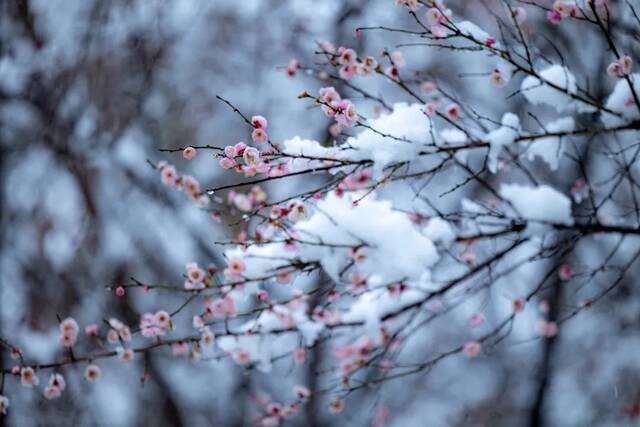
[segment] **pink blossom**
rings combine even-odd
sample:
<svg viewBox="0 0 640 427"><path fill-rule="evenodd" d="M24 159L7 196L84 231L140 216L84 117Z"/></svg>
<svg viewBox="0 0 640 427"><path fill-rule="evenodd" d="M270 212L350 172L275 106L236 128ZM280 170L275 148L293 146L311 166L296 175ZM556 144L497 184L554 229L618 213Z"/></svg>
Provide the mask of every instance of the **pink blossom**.
<svg viewBox="0 0 640 427"><path fill-rule="evenodd" d="M190 147L186 147L183 151L183 157L187 160L191 160L196 157L197 151L194 147L188 146Z"/></svg>
<svg viewBox="0 0 640 427"><path fill-rule="evenodd" d="M485 40L484 44L488 47L492 47L496 42L497 41L495 37L492 36Z"/></svg>
<svg viewBox="0 0 640 427"><path fill-rule="evenodd" d="M140 325L140 329L143 336L148 338L165 335L168 330L172 328L172 323L169 314L165 311L160 310L154 314L150 313L145 313L141 318Z"/></svg>
<svg viewBox="0 0 640 427"><path fill-rule="evenodd" d="M512 302L512 308L515 313L523 311L525 307L526 301L523 297L517 297L519 298L515 298Z"/></svg>
<svg viewBox="0 0 640 427"><path fill-rule="evenodd" d="M632 70L633 62L632 58L627 55L623 55L619 60L619 62L621 66L623 74L626 75L630 74Z"/></svg>
<svg viewBox="0 0 640 427"><path fill-rule="evenodd" d="M247 212L251 210L252 208L252 204L251 200L247 195L243 194L235 194L232 200L234 206L239 210L243 212Z"/></svg>
<svg viewBox="0 0 640 427"><path fill-rule="evenodd" d="M349 282L348 291L353 294L356 295L363 293L366 289L367 281L367 276L362 273L353 271L349 275Z"/></svg>
<svg viewBox="0 0 640 427"><path fill-rule="evenodd" d="M266 416L268 417L263 417L260 421L260 427L278 427L280 424L280 420L278 416Z"/></svg>
<svg viewBox="0 0 640 427"><path fill-rule="evenodd" d="M115 295L118 297L123 297L126 293L125 287L119 286L115 289Z"/></svg>
<svg viewBox="0 0 640 427"><path fill-rule="evenodd" d="M287 216L290 221L296 221L303 217L306 213L306 209L304 203L298 200L293 200L288 203L287 208L288 213Z"/></svg>
<svg viewBox="0 0 640 427"><path fill-rule="evenodd" d="M39 379L32 367L23 367L20 372L21 378L21 383L23 387L33 388L39 384Z"/></svg>
<svg viewBox="0 0 640 427"><path fill-rule="evenodd" d="M410 11L414 12L423 5L417 0L395 0L396 5L402 6L406 6Z"/></svg>
<svg viewBox="0 0 640 427"><path fill-rule="evenodd" d="M348 48L348 49L343 49L338 60L340 64L345 65L350 65L355 64L357 57L357 56L356 52L352 49Z"/></svg>
<svg viewBox="0 0 640 427"><path fill-rule="evenodd" d="M254 127L254 128L258 128L262 129L266 131L268 128L268 122L266 118L262 116L258 115L251 117L251 122Z"/></svg>
<svg viewBox="0 0 640 427"><path fill-rule="evenodd" d="M177 173L174 167L170 165L167 165L160 168L161 175L161 179L164 184L168 186L174 187L177 185L178 177Z"/></svg>
<svg viewBox="0 0 640 427"><path fill-rule="evenodd" d="M556 0L553 5L553 10L557 12L564 18L571 16L576 16L578 12L578 8L574 1L562 0Z"/></svg>
<svg viewBox="0 0 640 427"><path fill-rule="evenodd" d="M65 334L63 334L59 336L59 344L63 347L71 347L76 344L77 339L77 335Z"/></svg>
<svg viewBox="0 0 640 427"><path fill-rule="evenodd" d="M394 65L399 68L402 68L406 66L406 61L401 51L395 51L390 54L390 57Z"/></svg>
<svg viewBox="0 0 640 427"><path fill-rule="evenodd" d="M9 399L5 396L4 395L0 395L0 414L5 415L7 414L10 403Z"/></svg>
<svg viewBox="0 0 640 427"><path fill-rule="evenodd" d="M205 279L206 275L205 271L201 268L195 262L191 262L186 264L186 268L187 276L189 280L195 283L200 283Z"/></svg>
<svg viewBox="0 0 640 427"><path fill-rule="evenodd" d="M196 197L200 195L201 189L200 191L200 186L197 180L193 177L189 175L184 175L182 178L182 184L185 192L192 197Z"/></svg>
<svg viewBox="0 0 640 427"><path fill-rule="evenodd" d="M574 274L574 270L570 264L564 264L560 266L558 270L558 274L559 278L563 281L567 281L571 279Z"/></svg>
<svg viewBox="0 0 640 427"><path fill-rule="evenodd" d="M119 340L119 336L118 331L117 331L113 329L109 329L106 336L107 341L112 344L117 343Z"/></svg>
<svg viewBox="0 0 640 427"><path fill-rule="evenodd" d="M258 150L256 148L252 147L248 147L244 152L243 157L244 162L248 165L255 165L259 163L260 161L260 154Z"/></svg>
<svg viewBox="0 0 640 427"><path fill-rule="evenodd" d="M469 318L468 323L470 327L474 328L482 324L485 320L485 316L481 313L475 313Z"/></svg>
<svg viewBox="0 0 640 427"><path fill-rule="evenodd" d="M562 16L557 10L553 10L548 12L547 12L546 16L548 21L554 24L559 24L562 20Z"/></svg>
<svg viewBox="0 0 640 427"><path fill-rule="evenodd" d="M394 66L390 66L385 70L385 74L390 78L395 81L399 81L399 73L398 68Z"/></svg>
<svg viewBox="0 0 640 427"><path fill-rule="evenodd" d="M375 58L371 56L368 56L363 59L363 64L362 62L364 73L365 74L369 74L369 73L374 71L378 66L378 64Z"/></svg>
<svg viewBox="0 0 640 427"><path fill-rule="evenodd" d="M615 61L610 64L607 68L607 74L611 76L612 77L621 77L624 75L621 64L619 62Z"/></svg>
<svg viewBox="0 0 640 427"><path fill-rule="evenodd" d="M205 303L207 314L219 317L235 317L237 313L237 309L235 301L232 296L228 294L224 297L219 299L207 299Z"/></svg>
<svg viewBox="0 0 640 427"><path fill-rule="evenodd" d="M294 362L298 364L302 364L305 362L307 353L305 348L301 347L294 349L293 356L293 358Z"/></svg>
<svg viewBox="0 0 640 427"><path fill-rule="evenodd" d="M366 247L362 246L355 248L349 248L348 252L348 256L351 258L356 262L361 262L365 261L368 257L368 251Z"/></svg>
<svg viewBox="0 0 640 427"><path fill-rule="evenodd" d="M460 118L461 111L459 105L454 103L455 104L451 104L446 107L446 114L448 118L452 120L456 120Z"/></svg>
<svg viewBox="0 0 640 427"><path fill-rule="evenodd" d="M263 289L261 289L256 293L256 297L260 302L265 303L268 301L269 297L269 295L267 291Z"/></svg>
<svg viewBox="0 0 640 427"><path fill-rule="evenodd" d="M215 338L214 334L213 333L209 327L204 327L201 333L200 341L203 347L207 347L208 348L212 346L214 342Z"/></svg>
<svg viewBox="0 0 640 427"><path fill-rule="evenodd" d="M79 327L78 324L74 318L68 317L61 321L60 325L59 326L60 331L64 334L68 334L77 335L79 331Z"/></svg>
<svg viewBox="0 0 640 427"><path fill-rule="evenodd" d="M430 102L426 104L425 105L423 109L423 110L426 115L430 117L436 112L437 107L437 103L435 102Z"/></svg>
<svg viewBox="0 0 640 427"><path fill-rule="evenodd" d="M438 8L433 7L427 10L426 15L427 26L431 27L436 26L443 24L446 20L445 16L441 12Z"/></svg>
<svg viewBox="0 0 640 427"><path fill-rule="evenodd" d="M61 374L57 373L53 373L50 377L48 384L43 391L44 397L49 400L55 399L59 397L66 387L66 383L64 378Z"/></svg>
<svg viewBox="0 0 640 427"><path fill-rule="evenodd" d="M336 91L334 87L324 87L319 90L319 95L321 100L330 105L341 100L340 94Z"/></svg>
<svg viewBox="0 0 640 427"><path fill-rule="evenodd" d="M236 150L235 146L229 145L224 148L224 153L227 158L231 158L231 159L235 158L238 154L237 150Z"/></svg>
<svg viewBox="0 0 640 427"><path fill-rule="evenodd" d="M205 326L204 321L200 315L194 315L192 323L193 327L197 329L203 328Z"/></svg>
<svg viewBox="0 0 640 427"><path fill-rule="evenodd" d="M43 392L43 396L48 400L52 400L57 398L61 396L61 391L59 388L48 385L44 388Z"/></svg>
<svg viewBox="0 0 640 427"><path fill-rule="evenodd" d="M526 21L527 17L527 13L525 8L521 7L513 7L511 13L514 20L518 25L521 25Z"/></svg>
<svg viewBox="0 0 640 427"><path fill-rule="evenodd" d="M289 77L293 77L294 76L296 71L300 66L299 61L296 59L291 59L288 64L286 70L286 72Z"/></svg>
<svg viewBox="0 0 640 427"><path fill-rule="evenodd" d="M19 359L22 357L22 353L21 352L18 348L14 347L13 346L10 350L10 358L14 360Z"/></svg>
<svg viewBox="0 0 640 427"><path fill-rule="evenodd" d="M463 345L463 350L462 348L463 353L469 357L475 357L479 355L481 351L481 343L477 341L469 341Z"/></svg>
<svg viewBox="0 0 640 427"><path fill-rule="evenodd" d="M431 81L423 81L421 85L421 90L426 93L431 93L436 90L437 87L435 83Z"/></svg>
<svg viewBox="0 0 640 427"><path fill-rule="evenodd" d="M179 342L172 344L171 349L172 347L172 353L174 357L178 357L186 355L189 353L189 347L187 343L183 342Z"/></svg>
<svg viewBox="0 0 640 427"><path fill-rule="evenodd" d="M490 83L495 86L497 87L501 87L505 85L508 81L503 75L501 71L499 69L495 69L491 72L490 77Z"/></svg>
<svg viewBox="0 0 640 427"><path fill-rule="evenodd" d="M258 143L258 144L266 142L268 140L268 136L267 132L260 128L255 128L252 132L251 136L254 143Z"/></svg>
<svg viewBox="0 0 640 427"><path fill-rule="evenodd" d="M546 314L550 311L550 306L548 301L547 300L543 300L539 302L538 307L541 313Z"/></svg>
<svg viewBox="0 0 640 427"><path fill-rule="evenodd" d="M440 25L429 26L429 30L434 37L437 38L443 38L447 35L445 26Z"/></svg>
<svg viewBox="0 0 640 427"><path fill-rule="evenodd" d="M349 79L352 77L356 76L358 73L358 64L353 63L355 64L346 64L339 68L339 76L344 79Z"/></svg>
<svg viewBox="0 0 640 427"><path fill-rule="evenodd" d="M219 160L219 162L220 166L224 169L230 169L235 167L236 163L234 159L228 157L224 157Z"/></svg>
<svg viewBox="0 0 640 427"><path fill-rule="evenodd" d="M86 367L84 374L85 379L88 381L92 382L96 381L100 379L102 373L100 367L94 364L91 364Z"/></svg>
<svg viewBox="0 0 640 427"><path fill-rule="evenodd" d="M133 350L129 348L126 349L121 346L116 347L116 352L120 361L124 363L128 363L134 359L135 354Z"/></svg>
<svg viewBox="0 0 640 427"><path fill-rule="evenodd" d="M354 105L348 100L343 100L335 103L334 107L336 111L335 118L336 120L341 126L350 127L354 125L358 117Z"/></svg>
<svg viewBox="0 0 640 427"><path fill-rule="evenodd" d="M338 398L335 398L329 402L329 407L328 405L329 412L334 414L338 414L344 411L345 407L345 404L343 400Z"/></svg>
<svg viewBox="0 0 640 427"><path fill-rule="evenodd" d="M249 352L245 350L239 350L233 353L233 359L237 365L246 365L251 362L251 357Z"/></svg>
<svg viewBox="0 0 640 427"><path fill-rule="evenodd" d="M246 269L246 265L244 261L242 259L238 258L232 258L228 260L226 272L227 270L231 276L238 276L242 274Z"/></svg>
<svg viewBox="0 0 640 427"><path fill-rule="evenodd" d="M172 327L172 322L169 313L163 310L160 310L155 313L155 320L157 324L158 325L163 328L167 329L171 329Z"/></svg>
<svg viewBox="0 0 640 427"><path fill-rule="evenodd" d="M97 336L98 334L99 328L97 324L90 324L86 326L84 330L86 335L89 336Z"/></svg>
<svg viewBox="0 0 640 427"><path fill-rule="evenodd" d="M536 330L537 334L543 337L547 337L548 338L553 337L558 334L559 329L557 323L542 319L537 322L536 326Z"/></svg>
<svg viewBox="0 0 640 427"><path fill-rule="evenodd" d="M298 385L294 386L294 393L299 400L304 401L308 400L311 394L310 390L306 387L301 385Z"/></svg>

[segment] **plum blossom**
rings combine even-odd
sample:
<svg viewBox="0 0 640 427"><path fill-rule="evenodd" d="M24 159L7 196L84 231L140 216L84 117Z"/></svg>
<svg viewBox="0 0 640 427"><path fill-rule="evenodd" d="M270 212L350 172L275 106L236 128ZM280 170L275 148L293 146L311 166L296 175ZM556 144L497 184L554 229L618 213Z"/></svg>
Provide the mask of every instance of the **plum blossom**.
<svg viewBox="0 0 640 427"><path fill-rule="evenodd" d="M293 354L293 358L294 362L298 364L302 364L305 362L306 358L306 349L302 347L299 347L294 350Z"/></svg>
<svg viewBox="0 0 640 427"><path fill-rule="evenodd" d="M86 367L84 374L84 378L88 381L93 382L98 381L101 377L102 373L100 367L94 364L91 364Z"/></svg>
<svg viewBox="0 0 640 427"><path fill-rule="evenodd" d="M343 399L335 398L329 402L328 408L330 413L334 414L338 414L344 411L345 407L345 403Z"/></svg>
<svg viewBox="0 0 640 427"><path fill-rule="evenodd" d="M76 343L79 330L78 323L73 318L69 317L61 321L59 326L60 332L59 343L64 347L72 347Z"/></svg>
<svg viewBox="0 0 640 427"><path fill-rule="evenodd" d="M418 0L395 0L396 5L400 6L404 6L408 8L411 12L414 12L418 10L422 5Z"/></svg>
<svg viewBox="0 0 640 427"><path fill-rule="evenodd" d="M477 341L469 341L464 344L462 350L465 355L469 357L475 357L479 355L481 351L481 343Z"/></svg>
<svg viewBox="0 0 640 427"><path fill-rule="evenodd" d="M20 370L21 382L22 386L29 388L35 387L39 385L39 379L37 375L32 367L24 367Z"/></svg>
<svg viewBox="0 0 640 427"><path fill-rule="evenodd" d="M201 336L200 341L203 347L210 347L214 344L215 337L213 333L209 327L204 327L201 332Z"/></svg>
<svg viewBox="0 0 640 427"><path fill-rule="evenodd" d="M197 151L194 147L188 146L190 147L186 147L183 151L183 156L186 160L190 160L194 159L197 153Z"/></svg>
<svg viewBox="0 0 640 427"><path fill-rule="evenodd" d="M299 400L304 401L308 400L311 394L309 388L300 385L296 385L295 387L294 385L294 393Z"/></svg>
<svg viewBox="0 0 640 427"><path fill-rule="evenodd" d="M335 118L337 123L345 127L350 127L354 125L358 119L358 115L353 104L348 100L342 100L332 105L336 111Z"/></svg>
<svg viewBox="0 0 640 427"><path fill-rule="evenodd" d="M246 267L245 263L242 259L238 258L231 258L227 264L227 268L223 272L226 277L232 278L236 278L240 277L243 272L245 271Z"/></svg>
<svg viewBox="0 0 640 427"><path fill-rule="evenodd" d="M155 314L149 313L143 314L140 323L140 327L142 335L147 338L166 335L167 331L173 328L173 325L169 313L163 310L158 310Z"/></svg>
<svg viewBox="0 0 640 427"><path fill-rule="evenodd" d="M611 77L615 77L619 78L631 74L633 63L632 57L625 55L618 60L611 63L607 68L607 72Z"/></svg>
<svg viewBox="0 0 640 427"><path fill-rule="evenodd" d="M132 348L125 348L121 346L116 347L116 352L120 361L124 363L128 363L134 359L135 353Z"/></svg>
<svg viewBox="0 0 640 427"><path fill-rule="evenodd" d="M205 300L205 304L206 314L209 316L223 317L230 318L237 316L237 310L236 303L233 297L229 293L227 295L221 298L216 299L210 298Z"/></svg>
<svg viewBox="0 0 640 427"><path fill-rule="evenodd" d="M525 298L521 297L519 297L512 300L512 308L514 313L517 313L523 311L525 307L526 302Z"/></svg>
<svg viewBox="0 0 640 427"><path fill-rule="evenodd" d="M234 362L239 365L246 365L251 362L251 357L249 352L245 350L236 350L232 355Z"/></svg>
<svg viewBox="0 0 640 427"><path fill-rule="evenodd" d="M60 397L62 393L66 387L66 383L64 378L61 374L57 373L53 373L50 377L48 384L43 390L43 394L46 399L51 400Z"/></svg>
<svg viewBox="0 0 640 427"><path fill-rule="evenodd" d="M205 270L198 266L198 264L194 262L191 262L186 264L187 279L184 284L185 289L191 290L204 289L206 285L205 284L206 274Z"/></svg>
<svg viewBox="0 0 640 427"><path fill-rule="evenodd" d="M485 320L485 316L481 313L475 313L469 318L468 323L470 327L474 328L483 324Z"/></svg>
<svg viewBox="0 0 640 427"><path fill-rule="evenodd" d="M111 329L107 333L107 341L112 344L121 341L127 342L131 340L131 333L130 328L120 321L114 318L109 319L109 324Z"/></svg>
<svg viewBox="0 0 640 427"><path fill-rule="evenodd" d="M257 165L260 161L260 154L258 150L253 147L249 147L244 150L243 157L244 162L248 165Z"/></svg>
<svg viewBox="0 0 640 427"><path fill-rule="evenodd" d="M161 179L163 183L168 186L173 187L177 186L178 179L178 175L174 166L170 165L164 165L160 167Z"/></svg>
<svg viewBox="0 0 640 427"><path fill-rule="evenodd" d="M521 25L526 21L527 17L527 13L525 8L520 6L519 6L511 8L511 13L512 17L517 24Z"/></svg>
<svg viewBox="0 0 640 427"><path fill-rule="evenodd" d="M574 274L574 272L573 267L569 264L564 264L559 267L558 271L558 275L561 281L567 281L571 279Z"/></svg>
<svg viewBox="0 0 640 427"><path fill-rule="evenodd" d="M538 335L544 337L549 338L553 337L558 334L559 329L557 323L541 319L536 324L536 331Z"/></svg>
<svg viewBox="0 0 640 427"><path fill-rule="evenodd" d="M268 122L266 118L262 116L258 115L256 115L251 117L251 122L255 129L256 128L262 129L267 132L268 126Z"/></svg>
<svg viewBox="0 0 640 427"><path fill-rule="evenodd" d="M502 87L507 84L509 80L505 77L501 70L496 68L491 72L490 77L490 83L495 86L498 87Z"/></svg>
<svg viewBox="0 0 640 427"><path fill-rule="evenodd" d="M357 54L356 53L353 49L347 48L340 48L339 50L340 54L338 60L340 64L345 65L351 65L355 64L357 58Z"/></svg>
<svg viewBox="0 0 640 427"><path fill-rule="evenodd" d="M300 64L298 60L296 59L291 59L288 64L286 68L286 73L289 77L293 77L298 69L300 68Z"/></svg>
<svg viewBox="0 0 640 427"><path fill-rule="evenodd" d="M251 136L254 143L260 144L266 142L268 139L268 135L266 131L261 128L257 128L252 131L252 132Z"/></svg>
<svg viewBox="0 0 640 427"><path fill-rule="evenodd" d="M5 396L4 395L0 395L0 414L5 415L7 414L10 403L9 399Z"/></svg>
<svg viewBox="0 0 640 427"><path fill-rule="evenodd" d="M454 103L447 106L445 112L446 112L446 116L451 120L456 120L460 118L461 110L459 105Z"/></svg>

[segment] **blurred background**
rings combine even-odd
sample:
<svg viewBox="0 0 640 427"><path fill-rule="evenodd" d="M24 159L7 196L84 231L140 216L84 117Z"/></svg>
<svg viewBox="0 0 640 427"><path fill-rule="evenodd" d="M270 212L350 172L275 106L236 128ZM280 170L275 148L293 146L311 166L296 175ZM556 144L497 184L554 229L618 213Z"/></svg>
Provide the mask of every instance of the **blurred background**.
<svg viewBox="0 0 640 427"><path fill-rule="evenodd" d="M58 360L57 317L73 316L83 325L113 316L134 324L144 310L177 305L170 294L131 292L119 299L106 287L136 278L148 283L179 285L186 262L221 262L220 249L212 242L232 236L227 216L218 224L180 193L161 185L158 173L147 162L170 161L182 173L194 175L206 188L236 181L239 176L222 171L209 153L203 151L189 163L178 153L165 153L158 149L208 144L222 146L250 138L245 125L215 95L224 96L248 115L260 114L268 118L271 138L278 141L295 136L327 141L329 120L295 97L299 92L327 85L300 71L291 79L284 70L292 57L309 67L317 63L316 42L327 40L375 56L385 47L394 49L396 34L368 32L354 38L354 28L367 25L411 26L411 18L391 0L0 0L0 336L20 346L30 361ZM338 420L313 400L290 425L369 425L382 400L392 413L388 426L526 426L551 378L556 378L547 410L557 426L613 425L619 421L620 408L639 392L637 366L637 316L620 310L611 321L619 331L633 324L634 341L603 341L612 331L598 333L595 322L589 324L594 336L578 350L595 354L574 370L550 371L550 353L535 345L495 351L490 361L472 370L447 361L434 373L367 394ZM4 386L12 400L11 415L0 422L13 426L139 426L250 426L255 416L250 409L263 393L277 393L314 374L314 368L285 367L281 376L245 371L228 361L207 363L205 370L155 354L146 361L152 378L141 387L141 363L125 366L116 361L104 361L100 387L89 386L71 368L65 371L70 391L56 402L46 402L41 394L19 388L13 379ZM491 96L474 86L473 78L460 83L450 69L455 60L434 50L405 51L410 66L445 83L498 119L503 111L520 109L519 100ZM499 1L449 2L456 16L472 17L474 22L495 25L487 10L501 6ZM621 355L592 389L588 366L605 368L594 351L634 354L631 361ZM407 97L380 78L364 85L392 103ZM330 83L346 92L364 114L374 108L338 82ZM555 351L555 361L576 350L571 340ZM604 60L595 53L582 65L600 67ZM548 29L569 45L576 36ZM567 184L570 175L549 175L549 180ZM568 51L566 60L577 63L586 58ZM6 352L0 352L0 365L12 365ZM520 357L532 357L531 367L523 369ZM600 97L606 92L593 82ZM603 41L592 41L596 51ZM454 62L472 72L465 62Z"/></svg>

